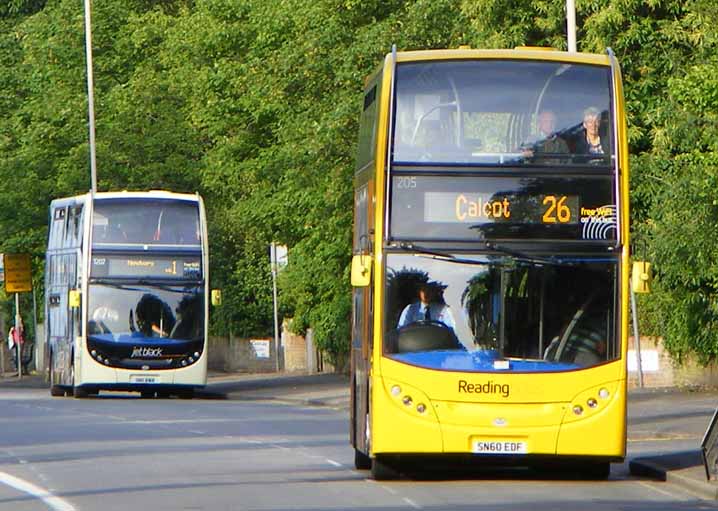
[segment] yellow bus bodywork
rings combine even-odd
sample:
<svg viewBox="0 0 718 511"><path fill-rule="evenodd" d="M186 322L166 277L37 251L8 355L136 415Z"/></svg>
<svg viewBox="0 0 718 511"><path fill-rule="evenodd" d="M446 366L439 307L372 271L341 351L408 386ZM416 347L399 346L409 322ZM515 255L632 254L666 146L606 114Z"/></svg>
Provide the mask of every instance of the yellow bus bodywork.
<svg viewBox="0 0 718 511"><path fill-rule="evenodd" d="M529 455L580 457L598 457L619 461L626 456L626 411L628 312L629 295L628 146L621 76L617 65L613 77L613 93L618 121L616 135L620 166L621 236L622 240L620 270L620 359L595 367L571 371L548 373L473 373L438 371L397 362L384 355L382 349L384 284L383 241L385 233L386 172L391 103L390 96L394 63L392 54L388 54L384 61L379 111L375 163L371 173L375 180L373 299L373 339L369 379L370 395L369 416L370 456L386 454L469 454L476 440L508 441L512 439L524 441ZM611 66L609 55L529 50L487 50L459 49L403 52L397 54L397 62L430 60L473 59L536 60ZM511 386L510 396L458 393L457 382L462 380ZM588 405L588 399L597 400L595 408ZM426 407L422 414L416 409L420 403ZM582 414L574 413L574 406L581 406ZM602 388L609 397L598 397ZM410 404L403 402L408 396Z"/></svg>

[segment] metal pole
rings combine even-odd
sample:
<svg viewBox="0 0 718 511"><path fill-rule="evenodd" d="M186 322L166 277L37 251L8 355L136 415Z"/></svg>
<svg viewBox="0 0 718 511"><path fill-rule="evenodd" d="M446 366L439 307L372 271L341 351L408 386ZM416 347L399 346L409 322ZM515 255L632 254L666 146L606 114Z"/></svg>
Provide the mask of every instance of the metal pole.
<svg viewBox="0 0 718 511"><path fill-rule="evenodd" d="M17 354L17 361L18 379L22 379L22 357L21 344L20 342L23 338L20 334L19 326L20 322L19 305L19 293L15 293L15 335L17 336L15 345Z"/></svg>
<svg viewBox="0 0 718 511"><path fill-rule="evenodd" d="M634 336L634 342L637 362L638 380L639 388L643 388L642 358L641 355L640 340L638 327L637 312L636 302L634 290L631 285L630 295L631 293L631 302Z"/></svg>
<svg viewBox="0 0 718 511"><path fill-rule="evenodd" d="M89 132L90 154L91 178L91 189L94 194L97 190L97 186L95 130L94 93L93 64L92 59L92 44L91 21L91 0L85 0L85 33L86 55L87 77L88 101Z"/></svg>
<svg viewBox="0 0 718 511"><path fill-rule="evenodd" d="M33 306L33 348L35 351L33 358L35 365L35 371L37 372L41 371L41 367L38 366L38 359L37 355L38 351L37 323L37 310L36 295L34 285L32 290Z"/></svg>
<svg viewBox="0 0 718 511"><path fill-rule="evenodd" d="M568 47L568 52L577 52L576 33L575 3L575 0L566 0L567 31Z"/></svg>
<svg viewBox="0 0 718 511"><path fill-rule="evenodd" d="M0 349L0 377L3 377L5 374L5 356L4 358L5 349L3 345ZM7 326L4 320L4 314L0 312L0 330L5 331ZM5 343L7 342L7 337L3 337L2 342ZM0 254L0 261L2 261L2 254ZM11 358L13 353L8 352Z"/></svg>
<svg viewBox="0 0 718 511"><path fill-rule="evenodd" d="M276 246L273 242L270 247L271 255L271 267L273 287L273 307L274 329L274 339L276 363L276 371L280 372L280 354L279 335L278 312L277 279L277 259Z"/></svg>
<svg viewBox="0 0 718 511"><path fill-rule="evenodd" d="M4 353L5 349L3 345L0 349L0 377L3 377L5 373L5 362ZM3 337L2 341L4 345L7 339ZM10 356L12 355L10 352Z"/></svg>

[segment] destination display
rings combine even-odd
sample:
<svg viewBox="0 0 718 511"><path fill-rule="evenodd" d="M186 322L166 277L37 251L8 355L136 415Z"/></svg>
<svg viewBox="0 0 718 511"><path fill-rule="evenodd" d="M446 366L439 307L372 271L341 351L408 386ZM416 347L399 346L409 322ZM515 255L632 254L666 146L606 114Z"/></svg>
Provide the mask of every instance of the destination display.
<svg viewBox="0 0 718 511"><path fill-rule="evenodd" d="M96 278L107 277L135 277L190 280L200 279L202 275L201 262L200 257L174 257L143 255L93 255L92 260L91 276Z"/></svg>
<svg viewBox="0 0 718 511"><path fill-rule="evenodd" d="M529 195L450 192L425 192L424 197L424 218L426 222L462 222L466 223L489 222L506 222L556 224L574 224L579 222L579 198L575 195L555 195L551 194Z"/></svg>
<svg viewBox="0 0 718 511"><path fill-rule="evenodd" d="M615 240L617 227L613 180L610 175L572 176L568 177L458 176L394 175L392 183L390 232L393 238L430 240L475 239L479 236L507 239L555 239L609 241Z"/></svg>

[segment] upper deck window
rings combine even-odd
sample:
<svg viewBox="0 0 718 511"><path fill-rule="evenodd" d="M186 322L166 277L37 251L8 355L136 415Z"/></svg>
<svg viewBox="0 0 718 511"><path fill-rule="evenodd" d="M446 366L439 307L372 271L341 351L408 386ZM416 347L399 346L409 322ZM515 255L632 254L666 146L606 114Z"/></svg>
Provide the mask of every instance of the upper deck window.
<svg viewBox="0 0 718 511"><path fill-rule="evenodd" d="M536 166L589 165L610 166L615 149L611 115L610 67L556 62L483 60L479 61L450 61L405 63L397 65L395 125L393 144L393 161L401 163L427 163L484 165Z"/></svg>
<svg viewBox="0 0 718 511"><path fill-rule="evenodd" d="M93 245L166 245L199 246L201 238L198 203L190 201L159 199L123 199L95 199L93 215Z"/></svg>

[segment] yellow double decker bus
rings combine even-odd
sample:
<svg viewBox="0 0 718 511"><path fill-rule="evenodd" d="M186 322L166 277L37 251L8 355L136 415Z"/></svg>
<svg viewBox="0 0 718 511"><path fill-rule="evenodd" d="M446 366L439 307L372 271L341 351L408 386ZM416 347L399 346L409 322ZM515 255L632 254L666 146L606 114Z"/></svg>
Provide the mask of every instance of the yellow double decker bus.
<svg viewBox="0 0 718 511"><path fill-rule="evenodd" d="M416 457L533 466L547 462L576 469L590 477L607 478L611 464L625 458L629 257L627 136L620 69L610 48L603 56L518 47L513 51L472 49L392 52L366 83L355 177L355 216L352 269L353 298L351 439L357 469L371 469L374 479L396 478Z"/></svg>

